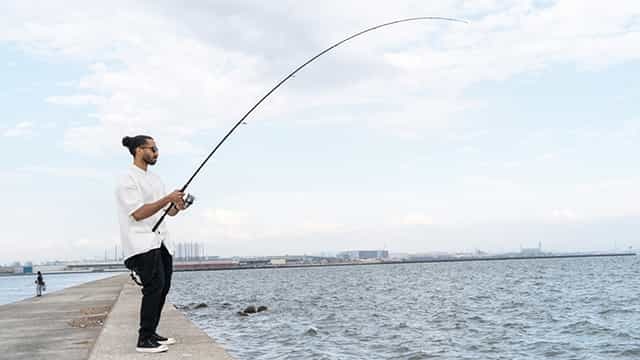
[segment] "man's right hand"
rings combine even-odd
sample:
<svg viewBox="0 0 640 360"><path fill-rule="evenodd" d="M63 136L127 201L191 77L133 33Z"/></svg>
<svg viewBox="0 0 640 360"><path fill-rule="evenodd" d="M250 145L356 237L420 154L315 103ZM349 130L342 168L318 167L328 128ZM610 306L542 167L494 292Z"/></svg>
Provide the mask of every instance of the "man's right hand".
<svg viewBox="0 0 640 360"><path fill-rule="evenodd" d="M176 190L165 197L179 209L184 209L184 193L179 190Z"/></svg>
<svg viewBox="0 0 640 360"><path fill-rule="evenodd" d="M167 203L173 203L176 209L178 209L174 211L184 209L184 193L179 190L176 190L171 193L160 199L152 203L145 204L140 208L131 214L131 215L136 221L140 221L149 217L166 207Z"/></svg>

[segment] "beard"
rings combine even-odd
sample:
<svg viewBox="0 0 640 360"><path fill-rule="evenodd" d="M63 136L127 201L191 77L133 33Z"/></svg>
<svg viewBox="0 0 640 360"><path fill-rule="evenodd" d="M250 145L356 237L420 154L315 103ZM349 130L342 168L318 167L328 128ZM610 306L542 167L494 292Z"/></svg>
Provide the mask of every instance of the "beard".
<svg viewBox="0 0 640 360"><path fill-rule="evenodd" d="M146 164L151 165L155 165L157 161L157 158L151 157L144 157L144 160Z"/></svg>

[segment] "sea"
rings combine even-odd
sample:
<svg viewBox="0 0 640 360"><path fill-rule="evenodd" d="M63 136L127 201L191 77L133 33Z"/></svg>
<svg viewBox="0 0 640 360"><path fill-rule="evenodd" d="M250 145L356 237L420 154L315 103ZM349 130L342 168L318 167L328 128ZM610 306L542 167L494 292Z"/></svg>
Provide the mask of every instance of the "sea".
<svg viewBox="0 0 640 360"><path fill-rule="evenodd" d="M36 296L36 287L35 283L36 278L36 274L15 275L0 276L0 305L17 301ZM92 281L97 280L116 275L118 273L106 272L93 272L91 273L67 273L51 274L43 273L43 275L47 290L44 295L70 287Z"/></svg>
<svg viewBox="0 0 640 360"><path fill-rule="evenodd" d="M640 258L636 256L614 257L374 265L360 266L189 272L175 273L170 298L187 316L238 360L273 359L640 359ZM269 310L242 317L237 312L250 305L267 306ZM208 306L196 308L201 302Z"/></svg>

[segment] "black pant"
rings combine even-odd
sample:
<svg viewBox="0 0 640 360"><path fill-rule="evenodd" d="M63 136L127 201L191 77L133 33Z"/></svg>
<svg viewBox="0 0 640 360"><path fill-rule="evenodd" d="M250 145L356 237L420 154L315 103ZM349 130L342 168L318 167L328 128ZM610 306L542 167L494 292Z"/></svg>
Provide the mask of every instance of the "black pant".
<svg viewBox="0 0 640 360"><path fill-rule="evenodd" d="M171 285L172 267L172 257L163 244L160 248L151 250L145 253L136 255L130 258L125 261L125 266L130 269L136 272L140 279L143 286L142 291L143 295L140 313L140 320L139 339L144 340L155 334L160 318L161 312Z"/></svg>

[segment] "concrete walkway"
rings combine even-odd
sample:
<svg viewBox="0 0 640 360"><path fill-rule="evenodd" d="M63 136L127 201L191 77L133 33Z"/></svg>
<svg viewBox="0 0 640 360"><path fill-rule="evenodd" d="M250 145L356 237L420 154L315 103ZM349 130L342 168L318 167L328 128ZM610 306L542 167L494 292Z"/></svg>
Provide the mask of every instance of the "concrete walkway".
<svg viewBox="0 0 640 360"><path fill-rule="evenodd" d="M48 294L0 306L0 359L17 360L60 359L71 360L86 360L101 330L105 317L120 293L123 286L127 280L126 275L118 275L110 278L95 281Z"/></svg>
<svg viewBox="0 0 640 360"><path fill-rule="evenodd" d="M187 358L196 359L226 360L231 359L223 349L170 304L165 304L158 333L176 338L178 343L170 346L169 352L158 354L141 354L135 352L141 295L140 288L129 279L127 273L80 285L42 296L0 306L0 360L51 360L55 359L74 360L137 359L157 359L170 360Z"/></svg>
<svg viewBox="0 0 640 360"><path fill-rule="evenodd" d="M165 304L159 327L158 333L168 337L172 337L177 340L177 344L169 346L169 352L154 354L135 353L141 296L140 288L130 281L125 284L119 297L108 316L102 332L90 356L90 360L135 359L160 359L164 360L185 359L195 359L228 360L232 359L223 349L170 304Z"/></svg>

